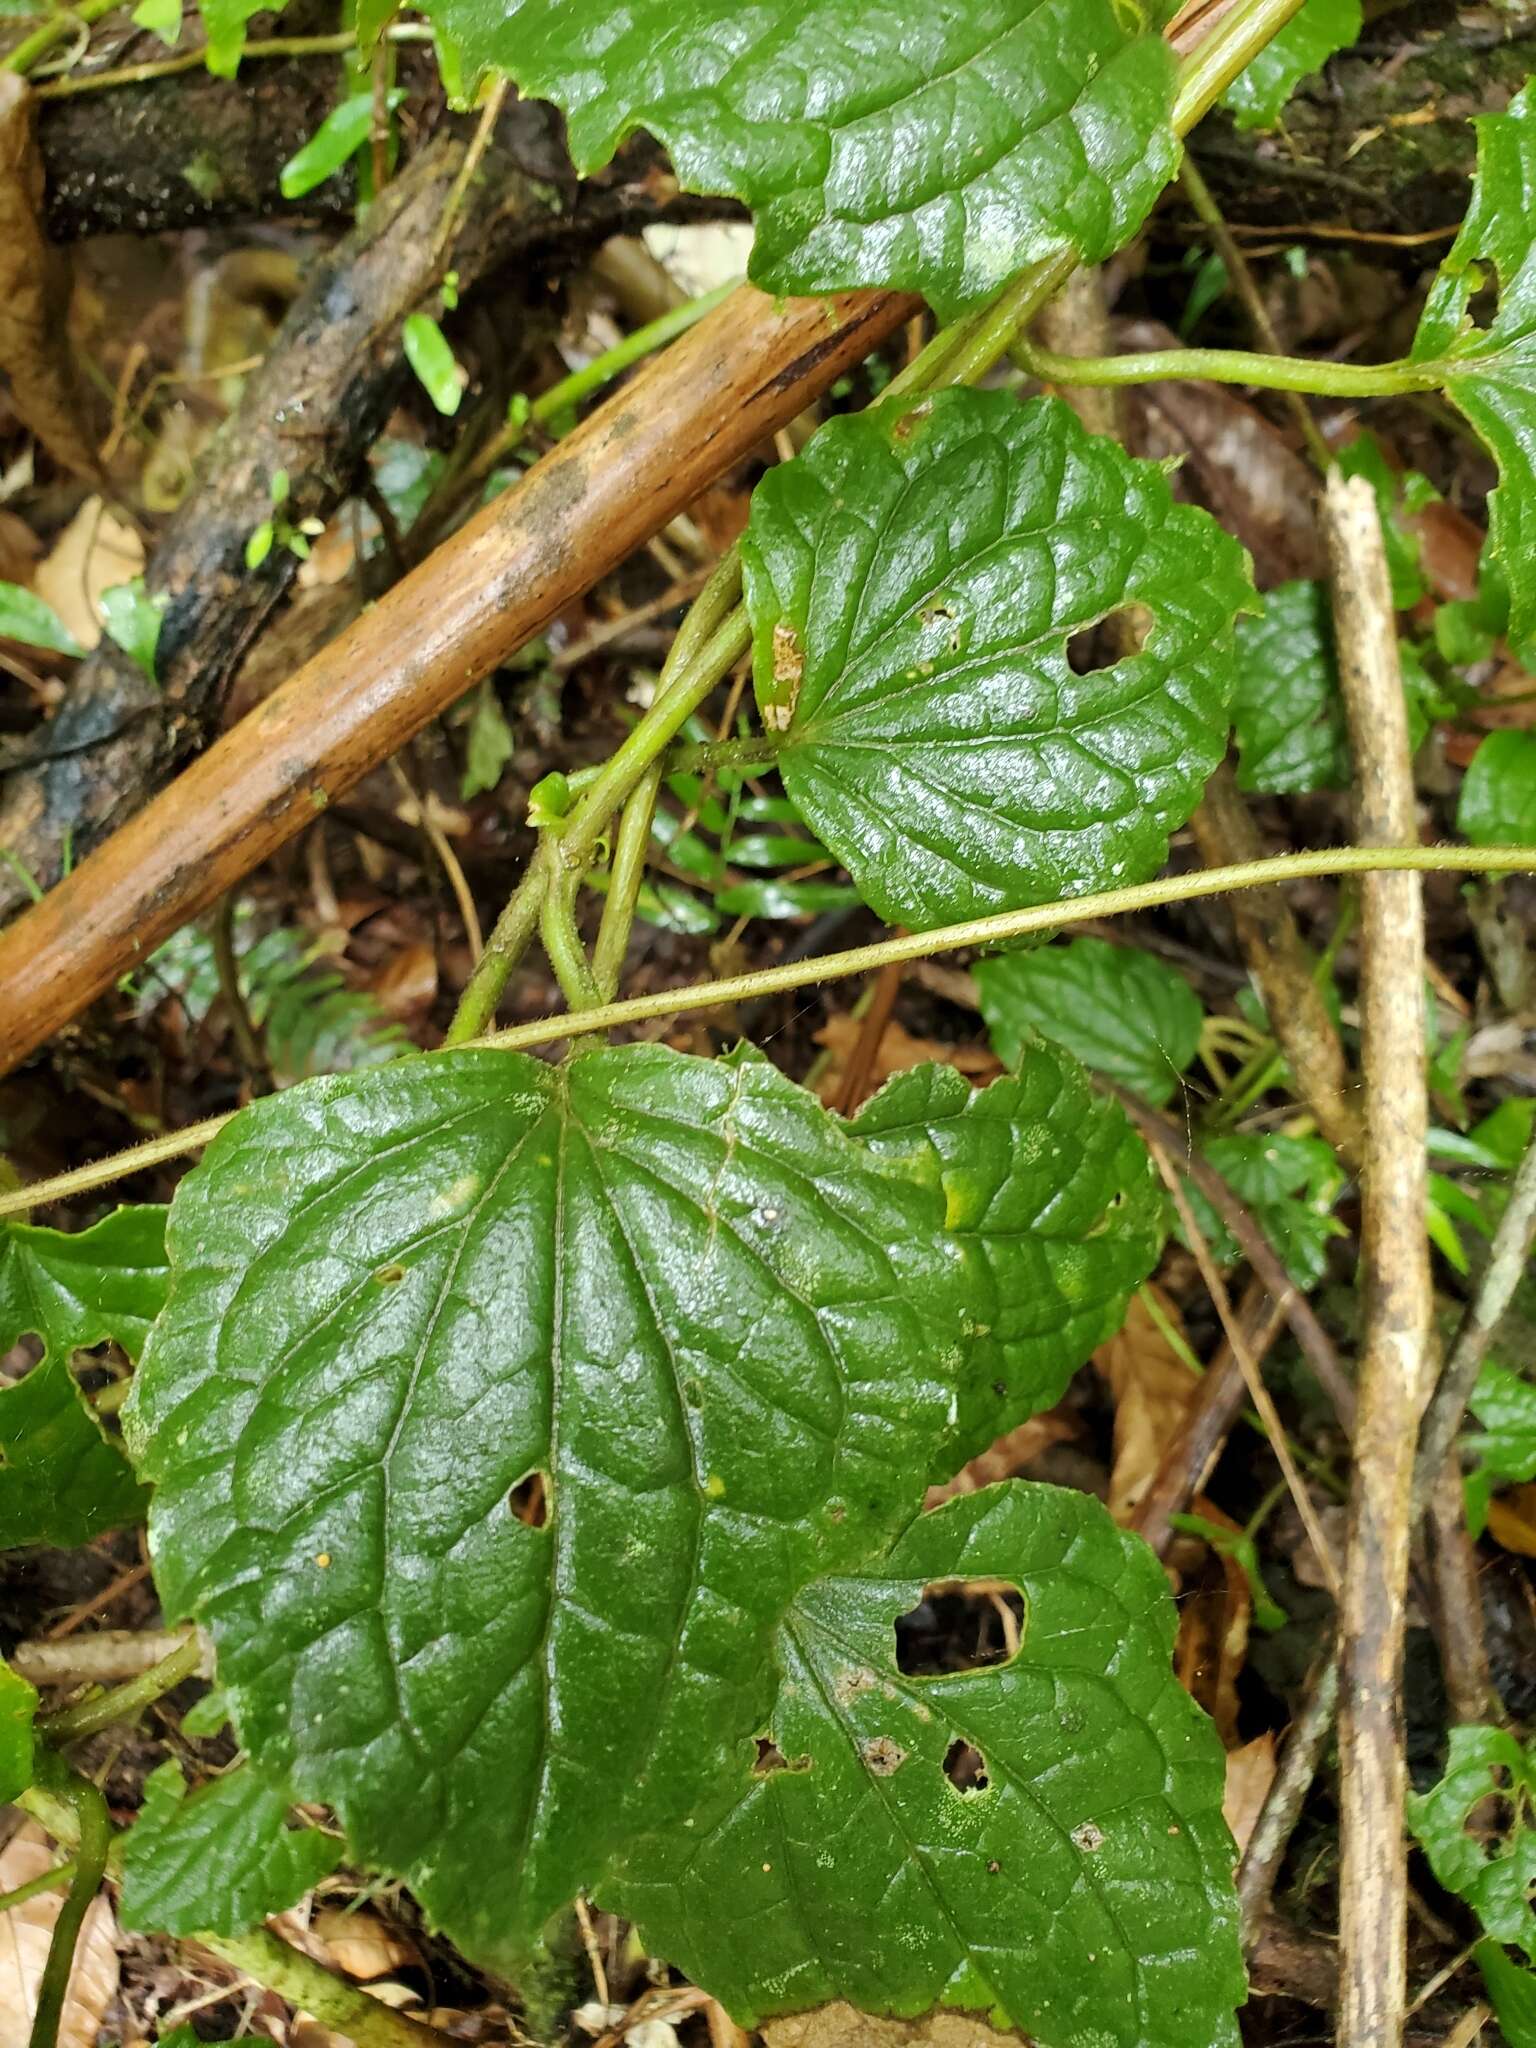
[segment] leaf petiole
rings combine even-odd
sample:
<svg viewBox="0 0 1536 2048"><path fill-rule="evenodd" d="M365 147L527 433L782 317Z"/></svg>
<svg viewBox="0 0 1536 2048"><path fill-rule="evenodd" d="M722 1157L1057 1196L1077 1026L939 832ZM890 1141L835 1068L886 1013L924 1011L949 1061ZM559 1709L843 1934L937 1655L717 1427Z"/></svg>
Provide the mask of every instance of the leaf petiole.
<svg viewBox="0 0 1536 2048"><path fill-rule="evenodd" d="M1177 378L1193 379L1333 397L1352 398L1399 395L1435 390L1445 381L1443 365L1405 362L1374 365L1326 362L1243 350L1174 348L1098 358L1066 356L1027 340L1016 347L1016 360L1044 383L1101 387L1116 387Z"/></svg>

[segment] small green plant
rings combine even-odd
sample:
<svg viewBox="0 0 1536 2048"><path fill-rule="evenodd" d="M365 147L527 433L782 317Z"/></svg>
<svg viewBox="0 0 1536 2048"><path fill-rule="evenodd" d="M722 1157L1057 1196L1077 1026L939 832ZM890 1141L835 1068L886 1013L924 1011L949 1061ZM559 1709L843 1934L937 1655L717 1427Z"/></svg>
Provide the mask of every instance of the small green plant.
<svg viewBox="0 0 1536 2048"><path fill-rule="evenodd" d="M245 546L245 564L248 569L256 570L267 560L274 546L282 548L301 561L307 560L311 552L311 541L323 531L323 522L310 516L295 522L286 515L290 496L290 481L287 471L281 469L273 473L268 488L273 513L250 533Z"/></svg>
<svg viewBox="0 0 1536 2048"><path fill-rule="evenodd" d="M1233 2042L1243 1982L1219 1742L1169 1670L1174 1614L1157 1561L1087 1496L1012 1482L922 1512L926 1489L1057 1398L1159 1257L1165 1208L1146 1148L1086 1067L1169 1101L1195 1058L1251 1054L1221 1109L1263 1088L1278 1055L1263 1018L1211 1020L1173 969L1084 940L983 965L983 1005L1009 1072L980 1092L938 1065L906 1072L844 1120L749 1050L711 1061L652 1044L584 1049L557 1066L476 1041L537 934L578 1024L614 997L654 842L708 884L754 824L761 907L775 890L829 888L916 932L1146 882L1192 814L1237 722L1245 780L1258 789L1331 786L1348 768L1316 590L1293 586L1261 609L1239 544L1057 400L972 388L1013 349L1055 383L1196 374L1357 396L1443 388L1500 461L1492 537L1516 647L1536 642L1536 585L1524 574L1536 504L1536 102L1484 120L1482 178L1406 363L1366 367L1182 350L1094 363L1041 355L1024 330L1074 266L1122 247L1175 170L1186 130L1283 29L1243 109L1260 119L1359 22L1350 5L1254 0L1182 68L1162 36L1172 0L1081 0L1070 16L1040 0L938 8L697 0L680 34L675 1L437 0L427 10L462 83L493 71L562 108L578 166L598 169L637 127L661 137L684 184L755 208L754 278L771 292L921 289L948 324L864 413L833 418L757 487L746 534L693 605L635 727L606 763L533 790L537 846L438 1053L309 1081L241 1110L160 1214L125 1210L76 1240L73 1292L50 1234L9 1226L7 1334L43 1338L42 1387L128 1520L148 1487L157 1585L168 1617L205 1626L244 1762L195 1792L165 1766L121 1855L130 1923L231 1934L293 1899L344 1852L331 1833L289 1825L295 1801L328 1806L356 1865L401 1878L464 1952L516 1976L578 1895L620 1911L745 2022L841 1998L874 2012L979 2011L1049 2047L1212 2048ZM1302 1286L1321 1274L1343 1174L1321 1138L1234 1133L1216 1118L1200 1147L1259 1211ZM999 1580L1023 1596L1023 1640L1003 1665L947 1675L904 1669L895 1623L935 1584ZM66 1351L110 1338L142 1354L124 1419L131 1471L90 1414ZM440 412L458 407L464 378L433 315L405 319L403 350ZM309 547L280 473L246 561ZM756 717L714 742L697 714L744 659ZM488 694L470 730L470 777L490 787L510 738ZM206 0L211 64L237 61L248 0ZM363 112L351 102L303 177L356 147ZM839 862L849 881L779 881L802 853ZM1490 264L1502 289L1491 326L1468 318ZM781 781L754 815L740 801L749 770ZM577 911L589 886L605 899L593 948ZM1504 796L1488 798L1489 834L1520 829Z"/></svg>

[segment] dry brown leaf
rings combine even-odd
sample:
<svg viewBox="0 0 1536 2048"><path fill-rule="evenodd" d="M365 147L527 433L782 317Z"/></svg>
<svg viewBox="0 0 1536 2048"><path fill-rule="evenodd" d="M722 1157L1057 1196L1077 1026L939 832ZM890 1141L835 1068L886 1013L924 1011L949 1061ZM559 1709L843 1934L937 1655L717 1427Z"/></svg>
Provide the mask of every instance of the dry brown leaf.
<svg viewBox="0 0 1536 2048"><path fill-rule="evenodd" d="M1020 2048L1020 2035L1000 2033L975 2017L944 2011L916 2020L882 2019L858 2012L846 2004L836 2003L814 2011L769 2021L760 2029L766 2048Z"/></svg>
<svg viewBox="0 0 1536 2048"><path fill-rule="evenodd" d="M1227 1754L1223 1810L1225 1820L1240 1853L1246 1850L1277 1770L1274 1731L1265 1730L1260 1736Z"/></svg>
<svg viewBox="0 0 1536 2048"><path fill-rule="evenodd" d="M28 2039L54 1926L67 1894L60 1890L38 1895L0 1916L0 2043L19 2046ZM115 1918L106 1894L99 1894L87 1910L78 1941L58 2032L59 2048L95 2048L103 2017L117 1991L119 1974ZM40 1828L27 1822L0 1852L0 1892L14 1890L53 1867L59 1860Z"/></svg>
<svg viewBox="0 0 1536 2048"><path fill-rule="evenodd" d="M37 595L50 605L81 648L94 649L102 634L100 601L103 591L130 581L142 573L145 563L144 546L137 533L108 509L99 495L90 497L56 539L48 555L38 567L32 583Z"/></svg>
<svg viewBox="0 0 1536 2048"><path fill-rule="evenodd" d="M395 1969L418 1960L415 1947L368 1909L346 1910L332 1907L316 1910L310 1923L310 1936L322 1945L331 1963L345 1975L363 1983L383 1977Z"/></svg>
<svg viewBox="0 0 1536 2048"><path fill-rule="evenodd" d="M951 1499L1016 1476L1053 1445L1073 1437L1077 1432L1072 1420L1055 1410L1028 1419L970 1462L953 1479L929 1489L924 1506L930 1510Z"/></svg>
<svg viewBox="0 0 1536 2048"><path fill-rule="evenodd" d="M1509 1489L1490 1501L1487 1527L1490 1534L1503 1549L1525 1556L1536 1557L1536 1484L1527 1483Z"/></svg>
<svg viewBox="0 0 1536 2048"><path fill-rule="evenodd" d="M1126 1523L1144 1495L1159 1466L1162 1453L1179 1426L1199 1383L1152 1317L1140 1294L1132 1298L1123 1329L1094 1353L1093 1362L1109 1384L1115 1407L1114 1450L1108 1505L1117 1522ZM1184 1334L1177 1308L1159 1288L1150 1288L1163 1315L1177 1332Z"/></svg>
<svg viewBox="0 0 1536 2048"><path fill-rule="evenodd" d="M397 1019L409 1021L425 1014L435 1000L438 987L438 962L435 948L424 944L410 944L391 955L372 977L371 988L382 1007Z"/></svg>
<svg viewBox="0 0 1536 2048"><path fill-rule="evenodd" d="M976 1082L993 1079L1003 1071L1001 1063L985 1045L955 1046L912 1035L894 1019L883 1030L870 1078L870 1093L895 1074L929 1062L949 1065ZM830 1106L840 1093L844 1071L863 1033L861 1020L846 1011L832 1016L814 1037L832 1056L817 1085L821 1100Z"/></svg>
<svg viewBox="0 0 1536 2048"><path fill-rule="evenodd" d="M100 473L95 454L79 424L86 417L66 332L70 277L63 258L46 240L41 221L45 169L35 141L33 95L23 79L10 72L0 74L0 370L8 380L10 405L18 417L62 466L94 480Z"/></svg>

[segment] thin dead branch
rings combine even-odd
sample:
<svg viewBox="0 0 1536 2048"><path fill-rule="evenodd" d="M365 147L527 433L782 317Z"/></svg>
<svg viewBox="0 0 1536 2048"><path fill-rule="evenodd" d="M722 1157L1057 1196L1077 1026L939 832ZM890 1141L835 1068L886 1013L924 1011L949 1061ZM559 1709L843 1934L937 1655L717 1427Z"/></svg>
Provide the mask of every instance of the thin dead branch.
<svg viewBox="0 0 1536 2048"><path fill-rule="evenodd" d="M1399 1700L1408 1568L1413 1451L1425 1397L1433 1295L1425 1230L1427 1110L1423 999L1425 955L1421 882L1411 875L1374 874L1361 879L1361 1008L1366 1140L1362 1182L1361 1277L1364 1313L1344 1598L1340 1619L1341 1896L1341 1995L1338 2039L1344 2048L1397 2048L1406 2002L1406 1865L1402 1817L1406 1782ZM1324 517L1332 565L1336 638L1354 762L1358 835L1366 845L1408 844L1418 836L1410 748L1389 574L1376 500L1370 484L1333 473L1325 490Z"/></svg>

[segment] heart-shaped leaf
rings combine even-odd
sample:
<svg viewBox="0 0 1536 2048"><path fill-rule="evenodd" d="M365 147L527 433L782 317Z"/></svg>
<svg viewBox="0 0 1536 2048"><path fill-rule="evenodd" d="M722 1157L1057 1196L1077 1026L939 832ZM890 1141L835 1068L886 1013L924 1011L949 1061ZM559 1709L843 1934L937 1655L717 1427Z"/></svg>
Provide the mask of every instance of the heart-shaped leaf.
<svg viewBox="0 0 1536 2048"><path fill-rule="evenodd" d="M1073 1086L1061 1057L972 1101L958 1077L909 1078L850 1129L756 1056L707 1063L652 1046L590 1052L557 1069L521 1055L465 1051L293 1089L242 1112L178 1189L170 1230L174 1283L129 1404L129 1435L156 1490L151 1535L165 1610L209 1625L240 1739L272 1781L334 1806L363 1861L408 1876L427 1909L472 1953L515 1959L636 1828L690 1812L772 1699L771 1632L801 1585L877 1550L986 1413L1050 1401L1154 1257L1145 1159L1112 1109L1067 1131L1049 1104Z"/></svg>
<svg viewBox="0 0 1536 2048"><path fill-rule="evenodd" d="M757 216L751 275L769 291L815 292L882 283L922 292L945 310L990 293L1027 263L1067 247L1096 262L1122 244L1140 223L1179 161L1170 119L1177 63L1159 31L1174 10L1169 0L998 0L934 6L922 0L661 0L629 0L622 7L557 0L430 0L424 11L461 48L469 76L491 67L565 110L577 169L599 169L633 129L646 128L662 140L685 187L741 198Z"/></svg>
<svg viewBox="0 0 1536 2048"><path fill-rule="evenodd" d="M742 546L759 703L790 797L882 917L921 928L1150 876L1226 748L1233 617L1254 600L1243 551L1204 511L1174 502L1164 471L1089 433L1065 405L955 389L908 413L890 409L829 421L797 460L772 470L756 490Z"/></svg>
<svg viewBox="0 0 1536 2048"><path fill-rule="evenodd" d="M1208 2048L1237 2041L1232 2009L1243 1995L1220 1741L1169 1669L1176 1620L1163 1573L1147 1547L1118 1530L1098 1502L1076 1492L1014 1483L961 1497L913 1521L886 1556L857 1575L820 1582L800 1594L778 1634L779 1696L755 1741L738 1745L734 1790L693 1827L640 1842L605 1900L639 1922L649 1944L719 1995L743 2024L841 1999L869 2010L910 2015L947 2003L1013 2024L1045 2048L1116 2042L1143 2048ZM1019 1649L1005 1664L945 1675L904 1672L892 1627L933 1588L968 1579L1023 1595Z"/></svg>

